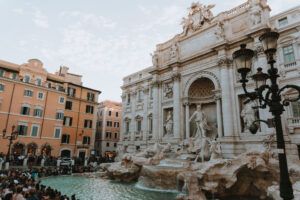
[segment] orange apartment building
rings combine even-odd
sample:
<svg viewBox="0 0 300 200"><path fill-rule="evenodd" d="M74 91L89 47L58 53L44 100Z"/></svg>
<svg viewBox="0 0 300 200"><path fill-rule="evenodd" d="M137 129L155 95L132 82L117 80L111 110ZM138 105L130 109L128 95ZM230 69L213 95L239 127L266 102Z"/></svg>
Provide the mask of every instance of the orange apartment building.
<svg viewBox="0 0 300 200"><path fill-rule="evenodd" d="M95 147L96 155L106 156L109 154L115 154L117 150L117 143L119 142L120 136L120 125L122 116L121 115L122 108L122 104L118 102L108 101L104 101L99 104L97 108L97 127L95 143Z"/></svg>
<svg viewBox="0 0 300 200"><path fill-rule="evenodd" d="M60 70L54 74L49 73L44 69L41 61L37 59L31 59L25 64L19 65L0 60L0 145L0 152L7 153L9 140L1 138L5 128L8 136L11 132L14 125L19 132L19 135L12 145L12 153L19 155L26 155L30 153L36 155L69 156L78 156L82 157L90 156L94 151L94 140L96 129L96 113L94 112L98 99L100 91L92 89L82 86L81 77L83 76L69 73L67 67L60 67Z"/></svg>

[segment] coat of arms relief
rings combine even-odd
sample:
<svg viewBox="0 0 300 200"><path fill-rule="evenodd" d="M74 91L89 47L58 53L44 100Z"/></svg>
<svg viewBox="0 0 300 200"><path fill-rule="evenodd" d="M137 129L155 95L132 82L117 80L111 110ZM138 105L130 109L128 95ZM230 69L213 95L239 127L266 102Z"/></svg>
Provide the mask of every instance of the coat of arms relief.
<svg viewBox="0 0 300 200"><path fill-rule="evenodd" d="M207 21L209 23L213 18L213 14L210 9L211 9L216 5L209 5L207 6L200 3L199 2L197 3L194 2L188 10L189 10L188 18L183 17L181 24L183 25L183 31L182 35L184 36L188 34L189 30L195 31L199 30Z"/></svg>

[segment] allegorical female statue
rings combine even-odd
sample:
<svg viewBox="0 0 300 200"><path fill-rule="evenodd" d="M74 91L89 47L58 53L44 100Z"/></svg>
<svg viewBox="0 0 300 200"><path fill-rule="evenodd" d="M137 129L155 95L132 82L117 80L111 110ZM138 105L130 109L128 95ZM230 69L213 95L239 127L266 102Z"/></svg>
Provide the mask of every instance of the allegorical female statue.
<svg viewBox="0 0 300 200"><path fill-rule="evenodd" d="M170 111L168 111L168 114L166 119L165 124L166 135L172 135L173 133L173 121L172 112Z"/></svg>

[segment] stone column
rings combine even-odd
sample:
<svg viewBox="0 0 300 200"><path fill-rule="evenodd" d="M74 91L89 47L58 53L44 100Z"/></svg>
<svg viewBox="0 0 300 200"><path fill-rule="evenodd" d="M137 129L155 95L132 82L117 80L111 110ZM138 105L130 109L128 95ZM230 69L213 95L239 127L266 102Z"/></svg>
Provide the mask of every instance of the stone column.
<svg viewBox="0 0 300 200"><path fill-rule="evenodd" d="M158 104L159 98L159 90L160 82L156 80L152 82L153 92L153 138L156 140L160 139L159 138L159 102Z"/></svg>
<svg viewBox="0 0 300 200"><path fill-rule="evenodd" d="M143 140L145 141L147 140L148 130L148 122L147 124L148 116L147 118L148 114L148 106L149 94L148 96L149 92L149 88L147 87L143 89L144 96L143 94L144 99L143 97L144 105L143 119L142 128L143 136Z"/></svg>
<svg viewBox="0 0 300 200"><path fill-rule="evenodd" d="M223 137L223 131L222 118L222 114L221 101L220 94L216 94L215 96L217 111L217 120L218 132L218 136L219 138Z"/></svg>
<svg viewBox="0 0 300 200"><path fill-rule="evenodd" d="M187 140L190 136L190 128L189 124L190 126L189 120L190 116L189 111L189 103L187 102L183 105L185 105L185 119L186 123L185 123L186 125L185 130L186 134L185 132L185 137Z"/></svg>
<svg viewBox="0 0 300 200"><path fill-rule="evenodd" d="M224 57L219 58L218 64L221 69L220 74L220 81L222 92L221 91L222 97L222 108L224 131L224 136L234 136L233 118L232 99L232 95L230 87L230 81L232 81L230 78L229 74L228 65L231 61L226 57L222 56Z"/></svg>
<svg viewBox="0 0 300 200"><path fill-rule="evenodd" d="M172 78L174 82L173 85L173 123L174 121L173 130L174 137L175 139L179 139L181 138L180 131L180 115L181 111L180 96L180 73L177 72L173 74Z"/></svg>
<svg viewBox="0 0 300 200"><path fill-rule="evenodd" d="M124 135L126 131L126 122L124 121L125 117L126 103L127 105L126 99L127 95L125 94L124 94L121 96L122 100L122 120L120 124L120 127L123 127L119 130L121 130L120 133L120 141L124 141ZM103 132L102 136L104 134Z"/></svg>
<svg viewBox="0 0 300 200"><path fill-rule="evenodd" d="M135 139L136 123L135 117L136 99L136 93L137 95L136 91L135 91L131 93L131 107L132 105L131 109L132 117L130 125L131 141L134 141Z"/></svg>

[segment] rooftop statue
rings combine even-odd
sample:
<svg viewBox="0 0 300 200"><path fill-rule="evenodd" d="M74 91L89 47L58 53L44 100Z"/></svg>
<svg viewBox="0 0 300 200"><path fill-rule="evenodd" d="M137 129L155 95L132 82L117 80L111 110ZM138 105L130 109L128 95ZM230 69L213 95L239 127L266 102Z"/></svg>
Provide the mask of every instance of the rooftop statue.
<svg viewBox="0 0 300 200"><path fill-rule="evenodd" d="M213 13L209 10L215 6L216 5L209 5L207 6L200 3L199 2L197 3L194 2L188 10L189 10L188 18L183 17L181 24L183 25L183 36L187 35L188 31L190 30L195 31L202 27L205 23L206 22L210 22L213 18Z"/></svg>

